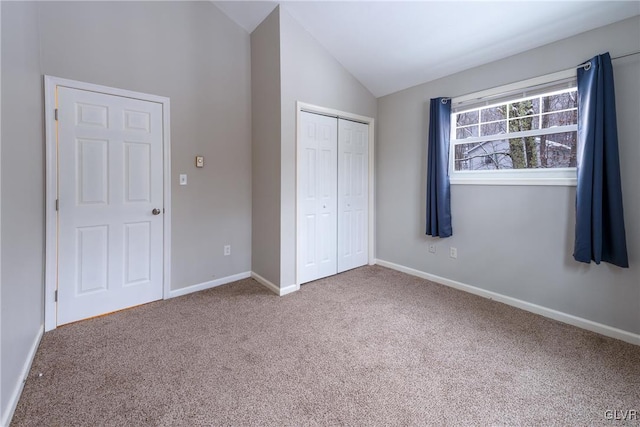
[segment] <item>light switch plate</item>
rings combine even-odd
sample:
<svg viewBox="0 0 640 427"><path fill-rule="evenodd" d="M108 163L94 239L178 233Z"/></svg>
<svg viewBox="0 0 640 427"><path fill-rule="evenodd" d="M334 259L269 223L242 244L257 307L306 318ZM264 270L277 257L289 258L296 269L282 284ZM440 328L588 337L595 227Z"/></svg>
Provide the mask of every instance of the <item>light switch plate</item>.
<svg viewBox="0 0 640 427"><path fill-rule="evenodd" d="M203 168L204 166L204 157L202 156L196 156L195 160L195 164L197 168Z"/></svg>
<svg viewBox="0 0 640 427"><path fill-rule="evenodd" d="M187 175L185 174L180 174L179 177L179 184L182 185L187 185Z"/></svg>

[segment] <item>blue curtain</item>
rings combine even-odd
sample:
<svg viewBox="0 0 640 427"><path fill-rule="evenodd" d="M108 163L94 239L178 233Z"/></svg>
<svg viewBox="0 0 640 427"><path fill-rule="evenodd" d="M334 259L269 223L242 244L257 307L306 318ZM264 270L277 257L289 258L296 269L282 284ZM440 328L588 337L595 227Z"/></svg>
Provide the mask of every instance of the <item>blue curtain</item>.
<svg viewBox="0 0 640 427"><path fill-rule="evenodd" d="M622 267L628 267L619 163L613 73L609 52L590 59L589 65L579 67L577 73L578 105L578 149L577 154L578 176L576 206L576 227L574 257L577 261L589 263L593 260L597 265L602 261Z"/></svg>
<svg viewBox="0 0 640 427"><path fill-rule="evenodd" d="M449 98L436 98L430 100L430 114L428 144L427 189L426 234L431 236L444 238L452 235L450 203L450 188L448 170L450 135L450 125L451 103Z"/></svg>

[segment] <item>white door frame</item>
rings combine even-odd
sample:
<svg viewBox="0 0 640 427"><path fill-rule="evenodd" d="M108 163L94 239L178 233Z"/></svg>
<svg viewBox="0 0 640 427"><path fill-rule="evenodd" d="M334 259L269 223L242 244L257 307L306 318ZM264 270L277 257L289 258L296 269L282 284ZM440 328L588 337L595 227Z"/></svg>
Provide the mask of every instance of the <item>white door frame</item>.
<svg viewBox="0 0 640 427"><path fill-rule="evenodd" d="M169 298L171 273L171 170L170 117L170 98L82 82L45 75L44 79L45 91L45 123L46 157L45 242L45 299L44 303L45 331L55 329L57 325L57 304L55 300L55 293L57 289L57 213L56 209L58 164L57 153L57 125L55 117L56 103L56 87L59 86L158 103L162 105L163 117L163 186L164 204L163 225L164 229L163 250L163 299Z"/></svg>
<svg viewBox="0 0 640 427"><path fill-rule="evenodd" d="M374 210L375 202L375 175L374 171L375 165L374 146L375 124L375 119L373 118L351 113L297 101L296 104L296 181L295 198L296 210L296 233L295 237L296 253L296 260L295 264L296 272L296 290L300 289L300 279L298 270L299 260L298 236L300 233L298 197L298 178L299 174L298 149L298 132L300 128L300 114L302 111L355 121L369 125L368 140L368 206L368 265L375 265L375 214Z"/></svg>

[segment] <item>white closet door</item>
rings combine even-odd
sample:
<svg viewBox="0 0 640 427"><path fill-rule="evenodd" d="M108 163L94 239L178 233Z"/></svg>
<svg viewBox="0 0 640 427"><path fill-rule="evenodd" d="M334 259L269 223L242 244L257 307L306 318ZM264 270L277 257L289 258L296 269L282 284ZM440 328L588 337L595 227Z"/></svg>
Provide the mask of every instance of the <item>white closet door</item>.
<svg viewBox="0 0 640 427"><path fill-rule="evenodd" d="M338 145L338 246L337 272L341 272L368 264L368 129L368 125L339 118Z"/></svg>
<svg viewBox="0 0 640 427"><path fill-rule="evenodd" d="M301 284L335 274L337 271L337 119L315 114L301 112L298 133L298 222L299 227L298 248L298 276Z"/></svg>

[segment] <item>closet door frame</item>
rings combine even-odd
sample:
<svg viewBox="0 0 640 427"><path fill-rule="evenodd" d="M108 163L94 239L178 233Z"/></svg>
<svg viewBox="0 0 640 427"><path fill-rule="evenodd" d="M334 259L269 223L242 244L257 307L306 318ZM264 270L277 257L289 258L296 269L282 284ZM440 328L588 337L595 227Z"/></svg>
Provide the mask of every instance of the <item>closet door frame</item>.
<svg viewBox="0 0 640 427"><path fill-rule="evenodd" d="M375 128L375 119L373 118L329 108L306 103L298 101L296 104L296 151L295 155L296 163L296 234L295 238L296 246L296 288L299 289L300 285L300 276L298 271L300 251L298 238L300 233L300 225L298 221L299 214L298 193L298 178L299 174L298 151L298 142L297 137L300 126L300 112L306 112L324 115L363 123L369 125L368 140L368 245L368 265L375 265L375 214L374 210L375 202L375 160L374 144Z"/></svg>

